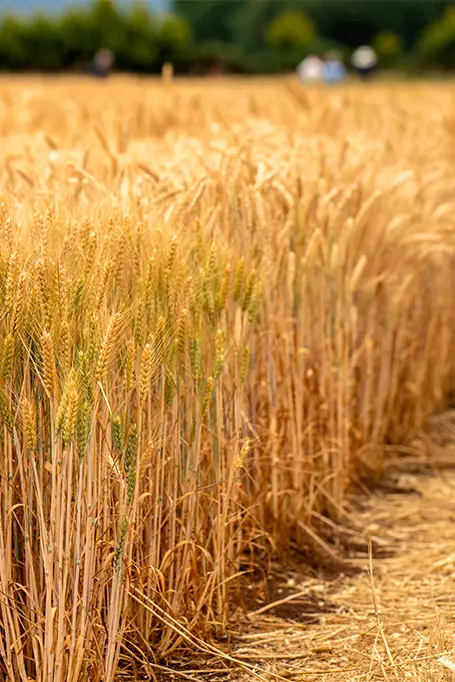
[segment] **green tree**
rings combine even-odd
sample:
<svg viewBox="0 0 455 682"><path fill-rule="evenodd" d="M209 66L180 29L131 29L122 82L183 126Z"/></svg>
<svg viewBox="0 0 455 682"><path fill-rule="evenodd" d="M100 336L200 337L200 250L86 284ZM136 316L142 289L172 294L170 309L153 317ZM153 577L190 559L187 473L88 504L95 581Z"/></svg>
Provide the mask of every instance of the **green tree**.
<svg viewBox="0 0 455 682"><path fill-rule="evenodd" d="M378 0L361 2L357 0L302 0L301 7L318 28L318 32L327 39L343 43L352 48L365 43L371 43L375 36L383 31L390 31L396 34L402 42L404 47L408 48L416 43L421 33L427 25L440 17L446 7L450 4L450 0Z"/></svg>
<svg viewBox="0 0 455 682"><path fill-rule="evenodd" d="M268 48L266 40L268 27L279 14L283 12L283 4L282 0L246 0L231 19L234 30L235 41L245 52L250 54L255 52L262 51ZM297 0L287 0L286 5L286 10L299 9Z"/></svg>
<svg viewBox="0 0 455 682"><path fill-rule="evenodd" d="M277 71L294 69L296 65L312 48L316 34L315 25L303 13L297 10L287 10L275 17L269 25L266 32L266 44L268 45L270 56L267 60L263 59L265 63L269 62L271 69Z"/></svg>
<svg viewBox="0 0 455 682"><path fill-rule="evenodd" d="M403 49L402 41L398 35L390 31L382 31L373 39L373 46L378 56L379 62L382 65L387 67L396 64L402 53Z"/></svg>
<svg viewBox="0 0 455 682"><path fill-rule="evenodd" d="M0 68L11 70L33 69L47 71L57 71L65 66L62 47L62 35L57 21L40 14L36 14L28 21L21 21L12 17L5 17L0 24Z"/></svg>
<svg viewBox="0 0 455 682"><path fill-rule="evenodd" d="M24 47L24 51L27 63L33 65L34 68L44 71L57 71L61 69L65 66L63 57L62 42L64 38L61 33L57 21L44 15L38 14L33 17L32 21L23 24L22 31L22 40Z"/></svg>
<svg viewBox="0 0 455 682"><path fill-rule="evenodd" d="M0 68L3 70L13 70L25 68L27 61L27 57L24 44L23 35L22 24L12 16L5 16L0 25Z"/></svg>
<svg viewBox="0 0 455 682"><path fill-rule="evenodd" d="M441 19L431 24L423 33L419 46L420 58L423 65L426 66L448 68L455 68L455 7L449 7L446 11Z"/></svg>
<svg viewBox="0 0 455 682"><path fill-rule="evenodd" d="M59 29L63 39L63 53L66 66L86 64L91 61L98 48L109 48L117 55L121 49L124 42L124 19L114 3L109 0L96 0L91 5L71 8L61 16Z"/></svg>
<svg viewBox="0 0 455 682"><path fill-rule="evenodd" d="M308 49L315 37L316 33L315 27L312 21L307 18L303 13L296 10L287 10L275 18L268 27L266 37L268 46L273 49L292 49L296 48L304 50Z"/></svg>
<svg viewBox="0 0 455 682"><path fill-rule="evenodd" d="M450 68L455 67L454 26L453 11L448 10L450 0L378 0L362 3L357 0L172 0L175 13L159 22L140 0L133 4L118 0L91 0L73 6L58 17L39 15L28 18L0 17L0 69L18 70L35 69L50 71L76 66L86 67L100 47L110 48L115 53L117 69L156 73L164 60L172 60L179 69L212 62L237 71L276 71L293 66L310 49L322 52L334 46L348 52L361 43L373 42L384 65L404 64L417 57L422 65Z"/></svg>
<svg viewBox="0 0 455 682"><path fill-rule="evenodd" d="M118 48L122 46L124 39L124 18L121 13L117 4L114 0L95 0L92 5L88 17L88 22L93 36L97 43L92 47L96 50L101 47L110 49L115 52Z"/></svg>
<svg viewBox="0 0 455 682"><path fill-rule="evenodd" d="M237 14L249 0L173 0L172 9L179 15L187 20L191 28L196 43L200 43L206 41L213 42L237 43L235 32L236 28L235 19Z"/></svg>
<svg viewBox="0 0 455 682"><path fill-rule="evenodd" d="M123 40L116 57L117 67L144 73L158 71L160 65L160 61L157 26L153 23L150 14L142 3L133 3L124 17Z"/></svg>
<svg viewBox="0 0 455 682"><path fill-rule="evenodd" d="M165 17L159 26L157 38L160 52L160 58L162 62L167 61L173 62L182 60L187 55L187 51L192 42L192 32L190 24L184 17L170 15Z"/></svg>
<svg viewBox="0 0 455 682"><path fill-rule="evenodd" d="M439 18L445 9L450 4L450 0L373 0L362 2L358 0L174 0L174 9L187 18L193 30L196 41L216 40L234 43L249 52L261 50L266 47L264 39L267 27L274 18L285 10L297 10L305 14L316 26L318 34L328 41L347 45L351 48L372 41L374 37L383 31L391 31L399 37L406 49L415 44L425 27Z"/></svg>

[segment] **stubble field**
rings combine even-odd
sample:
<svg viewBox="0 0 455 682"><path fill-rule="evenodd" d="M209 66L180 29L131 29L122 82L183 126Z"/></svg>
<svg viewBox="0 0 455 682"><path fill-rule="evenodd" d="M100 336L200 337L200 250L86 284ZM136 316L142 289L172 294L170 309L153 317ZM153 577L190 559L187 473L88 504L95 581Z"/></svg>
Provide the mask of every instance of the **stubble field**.
<svg viewBox="0 0 455 682"><path fill-rule="evenodd" d="M0 81L0 497L0 671L8 681L70 682L156 675L168 662L189 654L238 666L248 678L323 679L331 665L338 673L344 654L324 662L314 678L303 668L256 667L259 653L243 655L236 641L252 626L244 612L261 609L261 580L276 557L301 556L301 563L341 573L355 537L366 543L368 520L345 509L353 490L374 483L399 455L420 463L428 457L424 435L429 417L449 404L455 379L455 89L449 85L379 85L305 90L293 81L232 80L156 82L123 77L110 80L16 78ZM386 653L378 664L356 659L360 677L347 672L329 679L439 679L398 674L376 610L377 638ZM299 648L313 636L300 626ZM435 654L429 638L424 647L427 661Z"/></svg>

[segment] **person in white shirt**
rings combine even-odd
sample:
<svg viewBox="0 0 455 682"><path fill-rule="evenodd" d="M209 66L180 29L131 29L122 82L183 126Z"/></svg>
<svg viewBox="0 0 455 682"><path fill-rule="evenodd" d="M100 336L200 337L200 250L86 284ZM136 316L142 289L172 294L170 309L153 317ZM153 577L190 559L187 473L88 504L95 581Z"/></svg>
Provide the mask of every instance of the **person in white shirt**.
<svg viewBox="0 0 455 682"><path fill-rule="evenodd" d="M378 61L375 51L370 46L364 45L356 49L351 56L351 62L360 77L366 78L372 75L376 69Z"/></svg>
<svg viewBox="0 0 455 682"><path fill-rule="evenodd" d="M324 62L316 55L309 55L300 62L297 68L297 72L301 81L305 83L316 82L322 81L324 76Z"/></svg>

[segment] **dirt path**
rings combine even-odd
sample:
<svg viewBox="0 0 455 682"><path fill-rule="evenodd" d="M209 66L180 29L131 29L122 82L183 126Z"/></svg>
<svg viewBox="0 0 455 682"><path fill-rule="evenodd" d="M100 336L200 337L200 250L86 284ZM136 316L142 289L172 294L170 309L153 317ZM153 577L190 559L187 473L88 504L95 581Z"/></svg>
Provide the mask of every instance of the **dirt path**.
<svg viewBox="0 0 455 682"><path fill-rule="evenodd" d="M318 576L303 580L291 572L281 575L277 597L300 592L299 597L251 617L251 630L241 636L234 654L249 663L257 662L260 674L267 680L278 679L276 675L289 680L349 682L356 680L410 680L432 682L455 679L455 674L437 660L442 654L455 663L455 469L437 469L427 461L426 472L411 475L408 462L395 472L395 487L375 491L358 513L361 521L380 541L382 549L372 561L373 580L369 570L370 558L367 550L357 551L351 561L360 571L354 576L339 575L332 581L323 580ZM432 434L432 450L440 460L455 462L455 419L450 414L437 421ZM237 675L237 680L254 680L255 675ZM313 603L314 613L307 607Z"/></svg>

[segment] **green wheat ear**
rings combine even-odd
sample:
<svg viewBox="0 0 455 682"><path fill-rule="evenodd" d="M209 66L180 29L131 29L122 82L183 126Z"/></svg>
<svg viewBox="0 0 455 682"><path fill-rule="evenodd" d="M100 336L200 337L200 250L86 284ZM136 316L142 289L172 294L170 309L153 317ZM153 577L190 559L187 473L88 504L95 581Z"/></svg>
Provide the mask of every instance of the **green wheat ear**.
<svg viewBox="0 0 455 682"><path fill-rule="evenodd" d="M116 452L119 456L123 456L124 438L124 433L123 424L120 416L115 416L112 422L112 434L114 447Z"/></svg>
<svg viewBox="0 0 455 682"><path fill-rule="evenodd" d="M133 424L129 430L125 452L124 465L125 472L128 476L129 469L136 460L139 442L139 434L138 429L136 424Z"/></svg>
<svg viewBox="0 0 455 682"><path fill-rule="evenodd" d="M196 381L200 381L202 374L202 362L200 344L199 340L194 336L190 341L190 359L192 372Z"/></svg>
<svg viewBox="0 0 455 682"><path fill-rule="evenodd" d="M127 477L127 503L130 504L133 500L136 484L136 460L131 465L128 470Z"/></svg>
<svg viewBox="0 0 455 682"><path fill-rule="evenodd" d="M92 371L89 365L89 362L87 354L81 350L79 350L78 355L78 362L79 366L78 371L78 381L86 400L90 403L94 402L93 401L93 377L91 374Z"/></svg>
<svg viewBox="0 0 455 682"><path fill-rule="evenodd" d="M126 516L123 516L119 525L119 529L117 539L117 541L114 553L114 565L116 572L119 572L121 565L121 561L124 551L126 543L126 539L128 530L128 520Z"/></svg>
<svg viewBox="0 0 455 682"><path fill-rule="evenodd" d="M176 390L175 382L171 374L167 373L165 380L165 404L170 405L174 397Z"/></svg>
<svg viewBox="0 0 455 682"><path fill-rule="evenodd" d="M244 348L241 360L240 375L240 379L242 383L246 381L250 368L250 347L248 346Z"/></svg>

